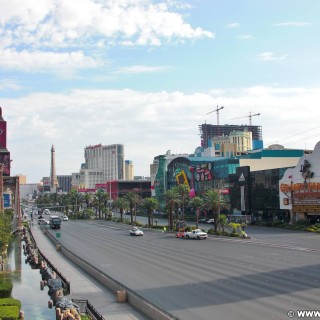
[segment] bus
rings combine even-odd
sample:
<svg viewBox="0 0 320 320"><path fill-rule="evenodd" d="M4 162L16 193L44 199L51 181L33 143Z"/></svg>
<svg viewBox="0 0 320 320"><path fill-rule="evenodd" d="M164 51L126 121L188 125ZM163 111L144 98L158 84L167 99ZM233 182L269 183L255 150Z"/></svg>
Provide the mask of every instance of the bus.
<svg viewBox="0 0 320 320"><path fill-rule="evenodd" d="M61 218L58 216L50 216L49 220L49 224L51 229L60 229L61 225Z"/></svg>

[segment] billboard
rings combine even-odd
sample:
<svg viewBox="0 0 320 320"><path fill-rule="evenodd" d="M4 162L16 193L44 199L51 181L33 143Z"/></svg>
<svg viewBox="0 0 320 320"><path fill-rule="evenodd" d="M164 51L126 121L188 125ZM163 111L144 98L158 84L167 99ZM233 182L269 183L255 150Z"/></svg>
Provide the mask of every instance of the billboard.
<svg viewBox="0 0 320 320"><path fill-rule="evenodd" d="M10 176L10 152L2 152L4 153L0 153L0 163L4 164L3 165L3 175L6 176ZM0 134L0 138L1 140L1 136ZM1 125L1 121L0 123Z"/></svg>
<svg viewBox="0 0 320 320"><path fill-rule="evenodd" d="M11 197L10 194L3 194L4 204L4 208L8 208L11 207L11 200L10 202Z"/></svg>
<svg viewBox="0 0 320 320"><path fill-rule="evenodd" d="M17 177L3 177L3 189L6 190L4 189L9 189L13 191L14 193L16 189L16 183L18 179Z"/></svg>
<svg viewBox="0 0 320 320"><path fill-rule="evenodd" d="M190 188L187 177L186 173L183 170L175 176L177 184L180 185L180 184L184 184L188 187Z"/></svg>
<svg viewBox="0 0 320 320"><path fill-rule="evenodd" d="M2 149L6 149L6 121L0 121L0 148Z"/></svg>
<svg viewBox="0 0 320 320"><path fill-rule="evenodd" d="M43 177L43 191L45 192L47 192L45 191L50 192L50 177Z"/></svg>
<svg viewBox="0 0 320 320"><path fill-rule="evenodd" d="M212 164L210 163L204 163L206 164L201 164L196 166L196 180L199 181L208 181L213 180L212 168Z"/></svg>

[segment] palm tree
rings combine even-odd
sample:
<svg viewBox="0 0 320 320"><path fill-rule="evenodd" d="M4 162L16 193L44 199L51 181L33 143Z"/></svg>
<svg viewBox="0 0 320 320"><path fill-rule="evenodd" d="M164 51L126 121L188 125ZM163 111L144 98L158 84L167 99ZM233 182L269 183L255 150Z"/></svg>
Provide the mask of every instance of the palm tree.
<svg viewBox="0 0 320 320"><path fill-rule="evenodd" d="M196 213L196 227L198 228L199 219L200 209L203 207L204 203L203 199L201 197L197 196L193 198L192 198L190 202L190 206L194 208Z"/></svg>
<svg viewBox="0 0 320 320"><path fill-rule="evenodd" d="M129 192L125 195L125 199L128 201L130 212L131 220L131 224L133 224L133 208L137 209L136 208L136 205L140 203L141 200L139 195L134 192ZM135 216L136 214L136 209L135 211Z"/></svg>
<svg viewBox="0 0 320 320"><path fill-rule="evenodd" d="M186 205L189 201L189 194L190 190L188 186L185 184L181 184L179 185L178 186L178 191L180 195L181 199L182 211L182 220L184 226L185 218L185 207Z"/></svg>
<svg viewBox="0 0 320 320"><path fill-rule="evenodd" d="M178 191L176 187L173 187L173 188L166 191L164 195L165 199L166 206L169 214L168 215L168 221L169 229L172 230L173 228L173 212L176 205L180 203L180 196Z"/></svg>
<svg viewBox="0 0 320 320"><path fill-rule="evenodd" d="M82 201L83 195L78 192L78 191L74 189L70 191L69 200L69 204L74 208L74 212L77 213L79 212L79 207Z"/></svg>
<svg viewBox="0 0 320 320"><path fill-rule="evenodd" d="M142 204L143 208L147 211L148 217L148 227L152 226L153 224L153 219L152 214L156 208L157 208L159 204L156 198L148 197L149 198L144 198Z"/></svg>
<svg viewBox="0 0 320 320"><path fill-rule="evenodd" d="M92 205L93 197L91 193L85 193L84 198L85 199L83 199L87 209L90 209L91 205Z"/></svg>
<svg viewBox="0 0 320 320"><path fill-rule="evenodd" d="M98 189L94 195L93 205L98 213L99 220L100 218L101 220L101 215L105 210L107 206L107 204L110 199L110 195L107 193L106 193L104 189Z"/></svg>
<svg viewBox="0 0 320 320"><path fill-rule="evenodd" d="M214 190L215 189L211 189L207 190L203 197L204 202L206 207L207 207L213 211L214 215L214 225L215 233L219 228L220 230L220 209L230 209L230 203L229 201L225 199L220 197L220 193L219 192Z"/></svg>
<svg viewBox="0 0 320 320"><path fill-rule="evenodd" d="M128 204L127 200L123 197L119 197L121 198L117 198L114 202L114 207L119 209L120 213L121 221L123 220L123 216L124 210L126 210L128 208Z"/></svg>

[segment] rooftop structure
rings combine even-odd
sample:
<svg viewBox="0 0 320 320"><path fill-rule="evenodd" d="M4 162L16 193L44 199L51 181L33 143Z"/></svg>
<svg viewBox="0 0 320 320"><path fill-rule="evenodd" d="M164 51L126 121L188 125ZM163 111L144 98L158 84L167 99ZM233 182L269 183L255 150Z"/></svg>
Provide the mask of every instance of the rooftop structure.
<svg viewBox="0 0 320 320"><path fill-rule="evenodd" d="M208 124L204 123L206 124L199 125L199 129L201 138L201 146L205 148L206 148L210 147L211 139L214 137L225 136L229 136L232 132L237 131L243 131L252 132L252 140L255 141L261 141L262 139L262 127L260 126L246 125L227 125L229 124L221 125L216 125Z"/></svg>

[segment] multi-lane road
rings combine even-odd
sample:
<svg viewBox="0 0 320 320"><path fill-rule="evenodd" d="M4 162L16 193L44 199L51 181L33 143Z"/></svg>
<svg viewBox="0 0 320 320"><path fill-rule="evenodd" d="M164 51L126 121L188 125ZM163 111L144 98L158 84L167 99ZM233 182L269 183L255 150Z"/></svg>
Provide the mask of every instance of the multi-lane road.
<svg viewBox="0 0 320 320"><path fill-rule="evenodd" d="M211 236L206 240L188 240L175 238L173 233L164 235L159 231L144 230L144 237L130 237L129 232L130 226L114 223L94 223L83 221L63 221L59 240L66 247L104 272L180 319L190 320L197 319L205 320L212 319L223 320L244 319L248 320L289 319L288 315L297 317L297 310L319 310L320 286L320 252L319 247L320 235L276 229L262 228L249 228L250 240Z"/></svg>

